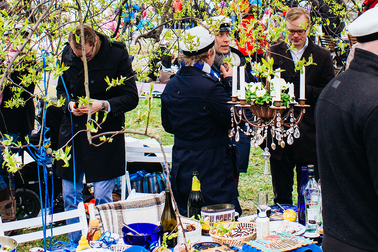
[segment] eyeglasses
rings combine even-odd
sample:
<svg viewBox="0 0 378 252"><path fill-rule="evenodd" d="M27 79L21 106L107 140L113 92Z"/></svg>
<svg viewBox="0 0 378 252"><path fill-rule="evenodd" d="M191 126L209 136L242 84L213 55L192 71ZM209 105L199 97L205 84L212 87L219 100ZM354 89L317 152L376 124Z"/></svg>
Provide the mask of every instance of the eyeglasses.
<svg viewBox="0 0 378 252"><path fill-rule="evenodd" d="M303 29L299 30L295 30L289 29L287 30L289 34L293 34L293 36L296 32L298 35L301 35L305 33L307 31Z"/></svg>
<svg viewBox="0 0 378 252"><path fill-rule="evenodd" d="M94 45L92 45L92 49L91 49L90 53L86 53L86 57L88 58L92 56L93 54ZM84 56L82 55L78 56L80 55L76 55L77 57L81 58Z"/></svg>

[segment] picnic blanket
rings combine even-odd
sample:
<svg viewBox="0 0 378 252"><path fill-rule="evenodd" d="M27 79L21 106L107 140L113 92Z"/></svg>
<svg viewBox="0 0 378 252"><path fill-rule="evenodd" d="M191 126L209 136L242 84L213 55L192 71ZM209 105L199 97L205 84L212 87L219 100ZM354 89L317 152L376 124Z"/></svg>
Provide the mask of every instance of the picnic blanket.
<svg viewBox="0 0 378 252"><path fill-rule="evenodd" d="M165 193L164 191L159 194L148 194L151 196L148 198L136 199L116 202L99 205L95 207L95 216L100 222L99 226L102 232L108 231L112 233L116 233L122 235L123 222L127 224L136 223L150 223L159 224L165 201Z"/></svg>

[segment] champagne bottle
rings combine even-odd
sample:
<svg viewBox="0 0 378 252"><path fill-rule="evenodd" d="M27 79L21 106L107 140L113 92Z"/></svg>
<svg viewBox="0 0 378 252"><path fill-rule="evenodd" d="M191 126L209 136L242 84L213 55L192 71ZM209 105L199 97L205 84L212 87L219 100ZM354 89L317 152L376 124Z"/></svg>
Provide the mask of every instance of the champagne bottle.
<svg viewBox="0 0 378 252"><path fill-rule="evenodd" d="M302 174L301 183L298 196L298 222L303 225L305 225L306 219L306 214L305 216L306 209L305 204L304 191L308 181L307 170L307 166L302 166Z"/></svg>
<svg viewBox="0 0 378 252"><path fill-rule="evenodd" d="M201 192L200 185L201 187L200 182L198 179L198 171L194 171L193 173L192 184L192 190L189 195L187 206L188 216L189 218L193 216L198 220L201 214L201 209L203 205L204 200Z"/></svg>
<svg viewBox="0 0 378 252"><path fill-rule="evenodd" d="M177 232L177 220L176 215L173 208L172 203L171 197L169 189L166 189L165 192L166 195L165 200L165 205L162 213L161 222L162 230L162 234L168 233L169 236L169 234ZM167 246L170 248L175 247L177 244L177 237L175 237L171 239L167 239Z"/></svg>
<svg viewBox="0 0 378 252"><path fill-rule="evenodd" d="M308 165L308 182L306 186L304 196L305 196L306 210L306 231L310 233L315 233L318 227L319 213L320 188L314 177L314 166L312 165Z"/></svg>

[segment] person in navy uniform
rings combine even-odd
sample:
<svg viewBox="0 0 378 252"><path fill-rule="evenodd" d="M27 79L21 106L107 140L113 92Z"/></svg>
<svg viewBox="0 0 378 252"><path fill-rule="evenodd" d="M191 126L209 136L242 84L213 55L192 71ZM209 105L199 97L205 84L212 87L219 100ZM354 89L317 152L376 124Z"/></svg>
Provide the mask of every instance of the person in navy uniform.
<svg viewBox="0 0 378 252"><path fill-rule="evenodd" d="M214 38L203 26L198 26L186 31L184 36L188 34L199 37L199 45L189 45L180 41L180 45L184 55L181 69L168 83L161 97L162 105L161 113L163 127L168 132L174 134L174 144L172 158L171 182L175 200L182 215L186 215L188 197L191 190L191 179L193 171L198 171L201 184L201 189L204 199L204 206L225 203L234 204L237 211L241 214L241 209L237 198L238 193L233 170L230 142L228 135L231 125L230 105L226 103L230 100L224 84L220 80L220 75L211 69L215 57ZM232 77L232 69L228 63L220 67L225 81L229 81Z"/></svg>

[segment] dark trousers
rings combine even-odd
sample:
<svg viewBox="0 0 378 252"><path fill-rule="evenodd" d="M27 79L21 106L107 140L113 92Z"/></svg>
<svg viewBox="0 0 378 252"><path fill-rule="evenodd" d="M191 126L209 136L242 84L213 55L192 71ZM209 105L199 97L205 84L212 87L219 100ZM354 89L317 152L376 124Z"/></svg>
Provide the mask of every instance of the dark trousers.
<svg viewBox="0 0 378 252"><path fill-rule="evenodd" d="M302 166L306 166L310 163L299 163L294 160L294 155L293 146L287 145L283 150L283 154L281 160L279 160L272 158L270 159L270 163L272 180L274 196L274 202L282 204L293 204L292 195L294 180L294 168L296 169L297 175L297 190L299 190L301 186L301 175L302 171L301 170ZM318 172L318 167L317 163L313 163L315 170L315 178L318 182L319 177Z"/></svg>

